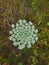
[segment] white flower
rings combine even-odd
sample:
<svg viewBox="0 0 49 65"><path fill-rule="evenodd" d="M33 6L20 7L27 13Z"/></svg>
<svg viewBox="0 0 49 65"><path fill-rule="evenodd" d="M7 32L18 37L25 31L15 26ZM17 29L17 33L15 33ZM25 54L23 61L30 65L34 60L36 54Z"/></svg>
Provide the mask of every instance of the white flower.
<svg viewBox="0 0 49 65"><path fill-rule="evenodd" d="M36 43L35 42L35 40L32 40L32 44Z"/></svg>
<svg viewBox="0 0 49 65"><path fill-rule="evenodd" d="M16 26L13 24L10 26L13 28Z"/></svg>
<svg viewBox="0 0 49 65"><path fill-rule="evenodd" d="M30 40L27 45L28 48L31 48Z"/></svg>
<svg viewBox="0 0 49 65"><path fill-rule="evenodd" d="M15 32L15 29L12 29L12 32Z"/></svg>
<svg viewBox="0 0 49 65"><path fill-rule="evenodd" d="M14 42L13 45L16 46L18 45L18 42Z"/></svg>
<svg viewBox="0 0 49 65"><path fill-rule="evenodd" d="M13 37L15 37L15 34L10 35Z"/></svg>
<svg viewBox="0 0 49 65"><path fill-rule="evenodd" d="M23 23L26 23L26 20L24 18Z"/></svg>
<svg viewBox="0 0 49 65"><path fill-rule="evenodd" d="M28 23L26 23L26 26L28 26Z"/></svg>
<svg viewBox="0 0 49 65"><path fill-rule="evenodd" d="M13 34L13 32L11 31L9 31L9 34Z"/></svg>
<svg viewBox="0 0 49 65"><path fill-rule="evenodd" d="M33 22L29 21L29 25L32 25L32 23Z"/></svg>
<svg viewBox="0 0 49 65"><path fill-rule="evenodd" d="M14 39L10 36L9 39L12 40Z"/></svg>
<svg viewBox="0 0 49 65"><path fill-rule="evenodd" d="M33 25L32 28L32 30L36 27Z"/></svg>
<svg viewBox="0 0 49 65"><path fill-rule="evenodd" d="M36 37L35 40L38 40L38 37Z"/></svg>
<svg viewBox="0 0 49 65"><path fill-rule="evenodd" d="M16 26L17 27L20 25L17 23Z"/></svg>
<svg viewBox="0 0 49 65"><path fill-rule="evenodd" d="M23 50L21 49L25 48L25 45L20 45L19 44L18 49L19 49Z"/></svg>
<svg viewBox="0 0 49 65"><path fill-rule="evenodd" d="M12 24L12 31L9 31L10 36L9 37L10 40L13 41L13 45L16 46L18 46L18 49L22 50L23 49L26 47L31 48L33 43L34 45L35 43L38 39L37 35L38 31L39 30L35 29L35 26L31 23L33 22L29 21L28 24L26 20L17 20L19 21L15 24L17 25Z"/></svg>
<svg viewBox="0 0 49 65"><path fill-rule="evenodd" d="M36 28L35 33L38 33L38 30Z"/></svg>
<svg viewBox="0 0 49 65"><path fill-rule="evenodd" d="M22 20L18 20L19 23L22 23Z"/></svg>
<svg viewBox="0 0 49 65"><path fill-rule="evenodd" d="M17 40L14 38L11 40L14 42Z"/></svg>

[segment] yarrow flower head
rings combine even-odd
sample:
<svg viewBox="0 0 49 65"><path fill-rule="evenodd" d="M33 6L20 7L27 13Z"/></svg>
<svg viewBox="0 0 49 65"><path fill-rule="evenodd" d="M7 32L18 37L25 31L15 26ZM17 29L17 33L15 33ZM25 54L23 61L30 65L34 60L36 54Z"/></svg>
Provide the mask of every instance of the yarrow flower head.
<svg viewBox="0 0 49 65"><path fill-rule="evenodd" d="M12 43L14 46L18 46L18 49L22 50L23 49L26 47L29 48L31 48L32 44L34 44L38 39L37 35L38 31L39 30L35 29L35 27L30 20L28 23L26 20L18 20L18 21L15 26L13 23L11 26L12 29L13 30L9 31L10 36L9 37L10 40L14 42Z"/></svg>

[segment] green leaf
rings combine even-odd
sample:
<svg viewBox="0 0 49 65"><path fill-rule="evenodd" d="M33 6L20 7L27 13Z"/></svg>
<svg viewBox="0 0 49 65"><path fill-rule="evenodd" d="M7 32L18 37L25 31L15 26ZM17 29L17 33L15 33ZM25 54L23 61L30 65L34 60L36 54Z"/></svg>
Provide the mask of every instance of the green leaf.
<svg viewBox="0 0 49 65"><path fill-rule="evenodd" d="M18 65L23 65L23 63L21 62L19 62Z"/></svg>
<svg viewBox="0 0 49 65"><path fill-rule="evenodd" d="M32 2L37 3L39 1L37 0L32 0Z"/></svg>
<svg viewBox="0 0 49 65"><path fill-rule="evenodd" d="M49 26L49 22L47 22L47 26Z"/></svg>

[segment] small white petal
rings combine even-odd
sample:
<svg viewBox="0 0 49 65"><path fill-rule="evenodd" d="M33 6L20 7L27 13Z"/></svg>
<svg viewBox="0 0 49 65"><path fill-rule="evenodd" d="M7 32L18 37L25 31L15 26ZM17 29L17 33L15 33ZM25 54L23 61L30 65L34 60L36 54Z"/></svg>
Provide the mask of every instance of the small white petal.
<svg viewBox="0 0 49 65"><path fill-rule="evenodd" d="M16 27L20 26L18 25L20 24L16 23Z"/></svg>
<svg viewBox="0 0 49 65"><path fill-rule="evenodd" d="M38 29L37 30L36 28L35 33L38 33Z"/></svg>
<svg viewBox="0 0 49 65"><path fill-rule="evenodd" d="M32 28L33 29L36 27L33 25Z"/></svg>
<svg viewBox="0 0 49 65"><path fill-rule="evenodd" d="M31 43L29 42L28 41L27 47L30 48L31 47Z"/></svg>
<svg viewBox="0 0 49 65"><path fill-rule="evenodd" d="M24 25L21 23L20 21L20 25Z"/></svg>
<svg viewBox="0 0 49 65"><path fill-rule="evenodd" d="M9 34L13 34L13 32L11 31L9 31Z"/></svg>
<svg viewBox="0 0 49 65"><path fill-rule="evenodd" d="M18 21L20 25L24 24L22 22L24 21L20 20Z"/></svg>
<svg viewBox="0 0 49 65"><path fill-rule="evenodd" d="M27 36L28 42L30 38L28 34L28 38Z"/></svg>
<svg viewBox="0 0 49 65"><path fill-rule="evenodd" d="M13 29L11 30L14 32L17 30Z"/></svg>
<svg viewBox="0 0 49 65"><path fill-rule="evenodd" d="M13 38L13 42L17 41L15 40L17 39Z"/></svg>
<svg viewBox="0 0 49 65"><path fill-rule="evenodd" d="M16 26L13 24L10 26L13 28Z"/></svg>
<svg viewBox="0 0 49 65"><path fill-rule="evenodd" d="M14 31L14 35L15 34L18 32Z"/></svg>
<svg viewBox="0 0 49 65"><path fill-rule="evenodd" d="M16 40L17 39L17 35L15 35Z"/></svg>
<svg viewBox="0 0 49 65"><path fill-rule="evenodd" d="M13 45L16 46L18 45L18 42L14 42Z"/></svg>
<svg viewBox="0 0 49 65"><path fill-rule="evenodd" d="M30 30L32 31L31 35L33 33L34 35L34 29Z"/></svg>
<svg viewBox="0 0 49 65"><path fill-rule="evenodd" d="M20 36L16 37L19 39L16 40L20 41L21 39L21 37Z"/></svg>
<svg viewBox="0 0 49 65"><path fill-rule="evenodd" d="M35 42L35 40L32 40L32 44L36 43Z"/></svg>
<svg viewBox="0 0 49 65"><path fill-rule="evenodd" d="M25 45L20 45L19 44L18 49L22 50L24 47L25 49Z"/></svg>
<svg viewBox="0 0 49 65"><path fill-rule="evenodd" d="M15 37L15 34L10 35L13 37Z"/></svg>
<svg viewBox="0 0 49 65"><path fill-rule="evenodd" d="M29 25L32 25L32 23L33 22L29 21Z"/></svg>
<svg viewBox="0 0 49 65"><path fill-rule="evenodd" d="M27 30L30 31L29 25L27 25Z"/></svg>
<svg viewBox="0 0 49 65"><path fill-rule="evenodd" d="M23 21L24 20L18 20L19 23Z"/></svg>
<svg viewBox="0 0 49 65"><path fill-rule="evenodd" d="M24 44L26 45L27 44L25 40Z"/></svg>
<svg viewBox="0 0 49 65"><path fill-rule="evenodd" d="M33 37L36 37L38 35L34 34L33 33Z"/></svg>
<svg viewBox="0 0 49 65"><path fill-rule="evenodd" d="M23 20L23 23L26 23L26 20Z"/></svg>
<svg viewBox="0 0 49 65"><path fill-rule="evenodd" d="M26 26L28 26L28 23L26 23Z"/></svg>
<svg viewBox="0 0 49 65"><path fill-rule="evenodd" d="M36 37L35 40L38 40L38 37Z"/></svg>
<svg viewBox="0 0 49 65"><path fill-rule="evenodd" d="M9 39L12 40L13 39L10 35Z"/></svg>
<svg viewBox="0 0 49 65"><path fill-rule="evenodd" d="M23 24L21 28L24 28L24 26Z"/></svg>

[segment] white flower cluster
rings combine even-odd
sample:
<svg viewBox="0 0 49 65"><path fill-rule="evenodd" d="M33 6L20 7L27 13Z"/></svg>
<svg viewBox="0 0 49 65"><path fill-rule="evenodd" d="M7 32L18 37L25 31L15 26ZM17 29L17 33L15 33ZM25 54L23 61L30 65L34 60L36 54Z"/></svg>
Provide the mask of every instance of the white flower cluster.
<svg viewBox="0 0 49 65"><path fill-rule="evenodd" d="M21 50L26 47L30 48L32 44L34 44L38 39L37 35L38 31L39 30L35 29L35 26L31 23L33 22L29 21L28 24L26 20L18 20L18 21L15 26L14 24L11 25L12 29L13 30L9 31L10 36L9 37L10 40L13 41L13 45L16 46L18 46L18 49L22 49Z"/></svg>

